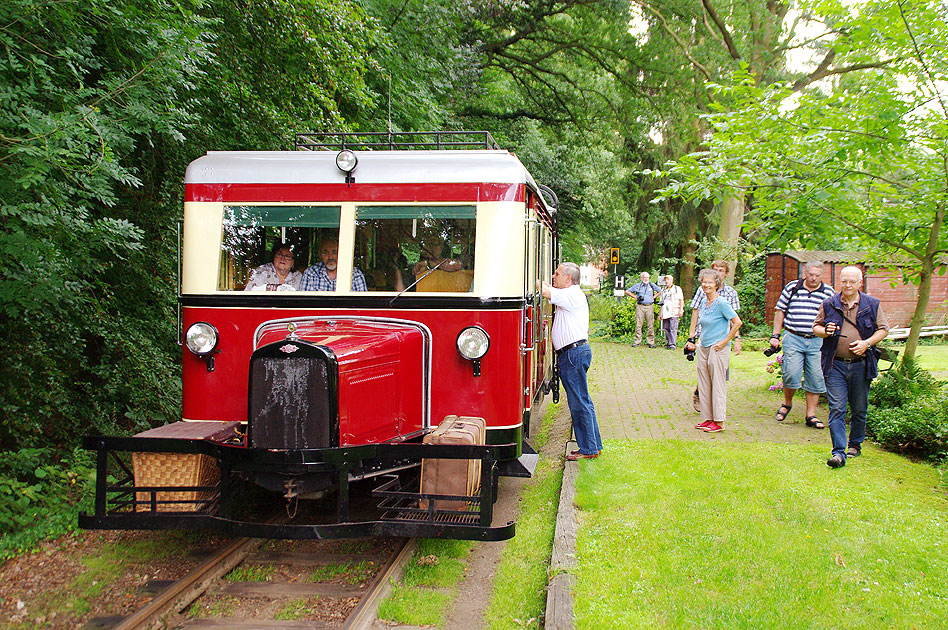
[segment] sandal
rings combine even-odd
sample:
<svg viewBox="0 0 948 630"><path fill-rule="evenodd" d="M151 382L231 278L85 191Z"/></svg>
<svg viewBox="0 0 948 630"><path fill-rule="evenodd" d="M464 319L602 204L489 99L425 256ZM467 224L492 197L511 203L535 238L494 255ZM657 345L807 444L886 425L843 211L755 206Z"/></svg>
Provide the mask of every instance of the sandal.
<svg viewBox="0 0 948 630"><path fill-rule="evenodd" d="M792 405L782 404L778 409L775 415L775 420L779 422L783 422L789 413L792 409Z"/></svg>
<svg viewBox="0 0 948 630"><path fill-rule="evenodd" d="M809 416L805 418L806 426L819 429L824 429L825 425L820 421L818 420L816 416Z"/></svg>

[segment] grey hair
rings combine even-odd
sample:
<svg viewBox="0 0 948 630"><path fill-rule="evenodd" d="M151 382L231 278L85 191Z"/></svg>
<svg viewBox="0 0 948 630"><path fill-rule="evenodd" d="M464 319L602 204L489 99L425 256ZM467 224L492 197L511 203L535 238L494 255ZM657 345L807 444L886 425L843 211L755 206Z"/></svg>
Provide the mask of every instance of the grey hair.
<svg viewBox="0 0 948 630"><path fill-rule="evenodd" d="M822 270L825 264L821 261L817 261L813 260L805 263L804 270L810 269L814 269L818 268Z"/></svg>
<svg viewBox="0 0 948 630"><path fill-rule="evenodd" d="M710 268L706 268L701 270L698 275L699 285L705 277L714 277L716 284L716 289L721 289L723 285L723 280L717 272Z"/></svg>
<svg viewBox="0 0 948 630"><path fill-rule="evenodd" d="M575 263L571 262L563 262L560 266L567 275L571 278L572 284L576 285L580 285L580 270L579 266Z"/></svg>

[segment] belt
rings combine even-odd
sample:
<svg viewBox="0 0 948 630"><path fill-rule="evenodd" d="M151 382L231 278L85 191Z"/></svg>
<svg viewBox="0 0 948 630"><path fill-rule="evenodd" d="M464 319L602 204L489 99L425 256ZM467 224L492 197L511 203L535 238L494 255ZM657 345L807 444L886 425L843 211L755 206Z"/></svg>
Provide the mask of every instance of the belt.
<svg viewBox="0 0 948 630"><path fill-rule="evenodd" d="M861 357L847 358L842 358L838 357L834 359L849 364L861 362L865 360L865 356L859 356Z"/></svg>
<svg viewBox="0 0 948 630"><path fill-rule="evenodd" d="M810 339L815 337L815 335L811 334L802 334L794 331L787 328L785 328L786 332L788 332L795 335L805 339Z"/></svg>
<svg viewBox="0 0 948 630"><path fill-rule="evenodd" d="M587 339L583 339L578 341L568 344L559 349L555 351L557 356L561 355L564 352L575 347L578 347L587 344Z"/></svg>

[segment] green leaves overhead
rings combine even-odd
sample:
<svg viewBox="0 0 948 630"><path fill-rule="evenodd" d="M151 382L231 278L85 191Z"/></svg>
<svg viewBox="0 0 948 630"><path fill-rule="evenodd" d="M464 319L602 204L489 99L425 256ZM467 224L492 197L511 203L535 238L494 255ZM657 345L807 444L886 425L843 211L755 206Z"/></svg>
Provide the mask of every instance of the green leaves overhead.
<svg viewBox="0 0 948 630"><path fill-rule="evenodd" d="M757 227L769 231L771 245L868 250L881 265L899 265L907 276L919 283L918 305L913 322L913 336L924 321L933 272L941 256L948 251L948 236L942 228L948 196L948 93L944 83L948 26L945 6L937 2L865 3L857 8L825 2L818 6L831 16L836 35L832 40L838 77L799 91L800 82L762 86L748 72L736 73L732 82L715 87L716 108L703 118L711 132L707 150L678 159L669 170L672 180L662 194L689 199L702 198L711 187L720 195L741 194L752 196ZM906 355L911 356L915 346L911 337Z"/></svg>

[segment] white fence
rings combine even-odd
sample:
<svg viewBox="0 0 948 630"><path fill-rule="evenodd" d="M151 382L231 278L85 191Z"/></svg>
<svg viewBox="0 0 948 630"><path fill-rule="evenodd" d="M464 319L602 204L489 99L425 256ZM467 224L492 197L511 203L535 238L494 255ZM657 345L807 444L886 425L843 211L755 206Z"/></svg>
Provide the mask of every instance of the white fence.
<svg viewBox="0 0 948 630"><path fill-rule="evenodd" d="M921 328L920 337L925 337L948 334L948 326L929 326ZM886 339L889 340L903 340L908 337L910 330L909 328L891 328Z"/></svg>

